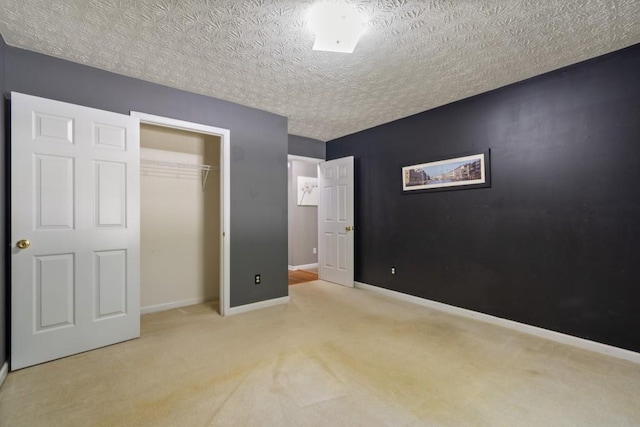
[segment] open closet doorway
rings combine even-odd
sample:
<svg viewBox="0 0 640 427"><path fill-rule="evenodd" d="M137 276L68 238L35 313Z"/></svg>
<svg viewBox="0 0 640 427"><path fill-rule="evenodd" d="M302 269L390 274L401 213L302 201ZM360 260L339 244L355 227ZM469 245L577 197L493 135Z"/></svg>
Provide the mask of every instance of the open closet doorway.
<svg viewBox="0 0 640 427"><path fill-rule="evenodd" d="M141 314L195 304L217 300L219 313L224 316L229 312L229 187L228 171L229 131L197 124L132 112L132 116L140 118L140 167L141 173L140 190L141 234L140 244L141 274Z"/></svg>
<svg viewBox="0 0 640 427"><path fill-rule="evenodd" d="M322 159L288 155L288 246L289 286L318 279L318 213L317 198L319 191L317 184L317 168Z"/></svg>

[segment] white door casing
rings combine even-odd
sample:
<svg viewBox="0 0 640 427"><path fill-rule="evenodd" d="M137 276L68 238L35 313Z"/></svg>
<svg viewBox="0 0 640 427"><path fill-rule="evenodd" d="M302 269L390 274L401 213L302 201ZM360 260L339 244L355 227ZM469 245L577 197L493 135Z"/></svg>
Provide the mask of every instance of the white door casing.
<svg viewBox="0 0 640 427"><path fill-rule="evenodd" d="M220 250L220 265L219 312L223 317L231 313L230 302L230 130L211 126L133 111L131 111L131 116L138 118L142 123L182 130L218 136L221 140L220 149L220 183L221 229Z"/></svg>
<svg viewBox="0 0 640 427"><path fill-rule="evenodd" d="M350 287L354 287L354 162L354 158L352 156L325 162L318 164L319 190L318 218L319 278L328 281Z"/></svg>
<svg viewBox="0 0 640 427"><path fill-rule="evenodd" d="M139 292L139 120L128 116L22 94L13 92L11 96L11 256L12 260L11 335L11 370L18 369L138 337L140 333ZM19 249L18 241L29 241L28 248Z"/></svg>

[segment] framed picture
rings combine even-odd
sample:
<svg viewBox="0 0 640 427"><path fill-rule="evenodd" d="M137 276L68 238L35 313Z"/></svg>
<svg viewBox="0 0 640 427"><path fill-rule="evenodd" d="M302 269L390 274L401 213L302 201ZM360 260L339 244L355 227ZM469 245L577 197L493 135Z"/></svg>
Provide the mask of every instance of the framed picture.
<svg viewBox="0 0 640 427"><path fill-rule="evenodd" d="M318 206L318 188L317 177L313 177L297 176L297 205L302 206Z"/></svg>
<svg viewBox="0 0 640 427"><path fill-rule="evenodd" d="M458 189L483 188L490 187L490 173L489 150L439 160L402 167L403 193L414 192L439 191Z"/></svg>

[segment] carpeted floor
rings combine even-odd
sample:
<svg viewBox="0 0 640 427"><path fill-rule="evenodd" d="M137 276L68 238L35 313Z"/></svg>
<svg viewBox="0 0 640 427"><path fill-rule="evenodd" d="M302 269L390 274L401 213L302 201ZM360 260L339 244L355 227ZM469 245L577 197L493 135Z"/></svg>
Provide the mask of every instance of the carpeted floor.
<svg viewBox="0 0 640 427"><path fill-rule="evenodd" d="M0 426L475 426L640 426L640 365L541 339L481 322L390 299L376 293L316 281L290 287L291 303L223 318L210 305L200 305L142 316L142 338L11 373L0 391Z"/></svg>

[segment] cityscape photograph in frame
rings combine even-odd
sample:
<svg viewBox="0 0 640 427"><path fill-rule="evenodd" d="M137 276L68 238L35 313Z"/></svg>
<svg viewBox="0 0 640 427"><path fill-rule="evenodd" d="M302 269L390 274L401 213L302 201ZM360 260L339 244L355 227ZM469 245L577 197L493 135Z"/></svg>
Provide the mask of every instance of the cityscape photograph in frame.
<svg viewBox="0 0 640 427"><path fill-rule="evenodd" d="M402 167L403 192L424 191L437 191L459 189L484 188L490 187L489 150L452 158Z"/></svg>

